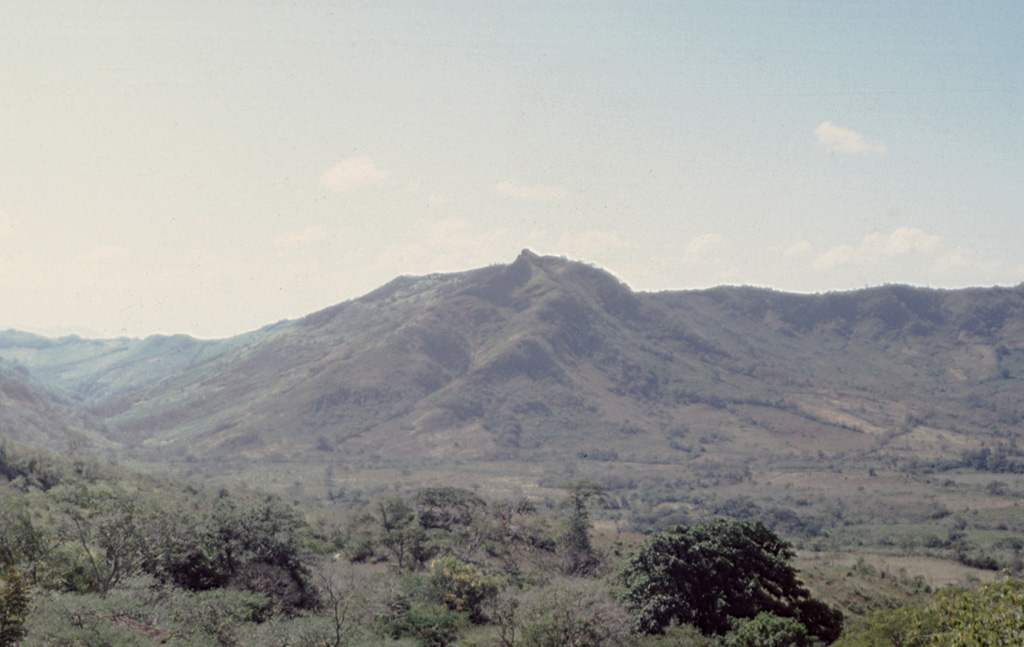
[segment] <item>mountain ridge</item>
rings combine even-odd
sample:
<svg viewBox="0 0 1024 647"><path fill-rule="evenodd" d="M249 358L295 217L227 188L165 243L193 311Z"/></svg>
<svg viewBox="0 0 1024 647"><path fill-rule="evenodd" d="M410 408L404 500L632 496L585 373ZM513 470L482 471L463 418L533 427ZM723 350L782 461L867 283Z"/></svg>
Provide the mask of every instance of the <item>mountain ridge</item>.
<svg viewBox="0 0 1024 647"><path fill-rule="evenodd" d="M458 462L478 479L518 464L522 473L509 487L534 489L574 473L639 487L671 467L693 484L709 478L751 479L785 461L802 470L822 470L822 455L855 469L896 472L918 465L955 465L967 453L1015 443L1024 415L1024 287L948 290L893 286L805 296L746 286L689 291L634 292L604 269L525 251L512 263L451 274L400 277L363 296L235 338L211 342L181 338L150 339L116 351L116 361L79 357L78 373L51 356L48 365L0 333L0 359L21 359L33 376L62 378L87 414L105 425L105 433L123 458L223 478L277 472L280 486L309 481L308 465L336 466L332 479L351 483L395 470L424 480Z"/></svg>

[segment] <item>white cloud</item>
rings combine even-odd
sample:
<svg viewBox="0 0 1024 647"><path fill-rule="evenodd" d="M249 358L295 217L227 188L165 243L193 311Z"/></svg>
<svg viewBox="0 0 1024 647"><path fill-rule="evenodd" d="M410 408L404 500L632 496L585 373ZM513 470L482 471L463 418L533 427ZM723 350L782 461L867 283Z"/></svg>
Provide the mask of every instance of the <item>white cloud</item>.
<svg viewBox="0 0 1024 647"><path fill-rule="evenodd" d="M783 256L789 258L793 258L805 256L813 251L813 245L809 242L805 240L800 240L791 245L783 251Z"/></svg>
<svg viewBox="0 0 1024 647"><path fill-rule="evenodd" d="M877 231L865 236L860 245L856 247L845 245L833 247L819 255L814 261L813 266L817 269L831 269L838 266L853 263L870 263L883 259L900 257L913 254L926 255L934 254L942 248L943 242L940 236L929 234L919 229L904 226L896 229L891 234L885 235Z"/></svg>
<svg viewBox="0 0 1024 647"><path fill-rule="evenodd" d="M709 233L696 237L689 242L684 250L684 260L691 261L701 260L706 258L724 245L725 240L722 235L715 233Z"/></svg>
<svg viewBox="0 0 1024 647"><path fill-rule="evenodd" d="M325 225L314 225L303 229L287 233L274 240L274 245L283 248L292 248L301 247L326 241L330 235Z"/></svg>
<svg viewBox="0 0 1024 647"><path fill-rule="evenodd" d="M329 190L342 192L386 184L391 178L390 171L379 168L371 158L365 156L346 158L325 171L320 178L321 185Z"/></svg>
<svg viewBox="0 0 1024 647"><path fill-rule="evenodd" d="M549 200L560 200L568 197L568 190L564 187L556 185L524 185L508 181L497 183L495 189L498 194L507 197L520 200L536 200L540 201Z"/></svg>
<svg viewBox="0 0 1024 647"><path fill-rule="evenodd" d="M940 255L935 263L935 268L938 272L948 275L960 277L978 275L1020 277L1024 272L1024 264L1012 265L1001 259L993 258L981 258L976 251L962 246L958 246ZM976 280L980 283L997 282L987 278Z"/></svg>
<svg viewBox="0 0 1024 647"><path fill-rule="evenodd" d="M855 261L857 258L857 250L851 246L845 245L831 248L818 256L811 265L816 269L826 270Z"/></svg>
<svg viewBox="0 0 1024 647"><path fill-rule="evenodd" d="M974 253L968 248L958 246L942 255L937 261L937 265L940 269L947 270L965 269L974 266L977 262Z"/></svg>
<svg viewBox="0 0 1024 647"><path fill-rule="evenodd" d="M830 121L825 121L816 127L813 132L819 146L825 149L830 153L859 154L874 152L886 152L886 147L882 144L866 141L863 135L850 129L835 125Z"/></svg>
<svg viewBox="0 0 1024 647"><path fill-rule="evenodd" d="M938 250L942 244L941 236L929 234L919 229L904 226L896 229L892 234L885 236L877 231L870 234L865 237L861 247L866 253L876 256L894 257L914 253L929 254Z"/></svg>
<svg viewBox="0 0 1024 647"><path fill-rule="evenodd" d="M420 220L412 228L407 242L393 244L384 249L367 269L387 281L399 274L424 274L465 270L493 263L495 259L514 259L519 250L517 237L508 227L482 228L464 218L455 217L436 220Z"/></svg>

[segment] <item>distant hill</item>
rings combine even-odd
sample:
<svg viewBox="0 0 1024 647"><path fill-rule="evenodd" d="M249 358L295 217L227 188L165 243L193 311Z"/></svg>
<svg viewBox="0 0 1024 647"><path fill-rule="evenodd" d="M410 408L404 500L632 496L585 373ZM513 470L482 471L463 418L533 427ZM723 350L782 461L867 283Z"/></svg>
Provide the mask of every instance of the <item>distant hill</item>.
<svg viewBox="0 0 1024 647"><path fill-rule="evenodd" d="M184 335L155 335L142 340L126 338L96 340L73 335L51 338L15 330L0 331L0 361L6 361L24 369L30 369L33 376L77 400L88 403L97 401L130 391L136 391L218 355L252 342L274 329L273 325L257 331L222 340L200 340Z"/></svg>
<svg viewBox="0 0 1024 647"><path fill-rule="evenodd" d="M98 421L122 460L223 483L260 485L306 498L358 499L380 491L441 482L484 490L494 496L520 492L543 498L572 478L588 477L609 487L613 509L657 525L692 514L771 515L795 533L868 533L855 541L884 541L872 528L894 523L942 524L952 515L987 509L991 528L1024 528L1010 504L1024 490L1024 448L1018 445L1024 419L1024 287L944 291L891 285L853 292L803 295L740 287L638 294L598 267L524 251L514 262L461 273L399 278L362 297L240 337L215 341L163 336L142 340L50 340L11 332L0 335L0 357L77 407L75 415Z"/></svg>
<svg viewBox="0 0 1024 647"><path fill-rule="evenodd" d="M94 371L124 381L141 372L141 391L124 386L90 402L92 411L125 437L137 442L187 440L193 451L257 457L271 451L292 455L321 448L413 458L434 455L472 459L529 456L532 452L622 456L641 461L664 456L672 439L692 426L734 433L747 425L772 434L764 442L787 444L776 432L803 430L836 434L853 449L909 426L961 427L970 437L1019 424L1024 408L1019 405L1024 367L1024 289L941 291L892 286L849 293L803 296L746 288L721 288L697 292L633 293L609 274L587 265L525 253L515 263L459 274L401 278L361 298L276 327L247 343L222 343L214 348L186 338L145 339L120 359L131 371ZM162 382L143 369L164 363Z"/></svg>
<svg viewBox="0 0 1024 647"><path fill-rule="evenodd" d="M0 437L5 436L16 441L59 450L68 450L87 442L97 448L109 448L113 445L104 436L105 430L100 422L82 414L66 397L33 380L24 368L0 362Z"/></svg>
<svg viewBox="0 0 1024 647"><path fill-rule="evenodd" d="M478 460L527 457L532 453L622 457L642 461L661 456L692 427L728 434L749 426L770 434L763 441L786 447L776 432L831 432L853 449L910 426L960 427L971 436L1020 424L1024 411L1020 398L1024 371L1024 288L942 291L896 286L821 295L796 295L751 288L636 294L606 272L584 264L525 252L513 263L457 274L398 279L364 297L232 339L203 341L184 336L107 340L51 339L10 331L0 334L0 357L28 369L33 377L81 402L121 440L134 444L186 442L193 453L259 456L333 450L407 457L439 455Z"/></svg>

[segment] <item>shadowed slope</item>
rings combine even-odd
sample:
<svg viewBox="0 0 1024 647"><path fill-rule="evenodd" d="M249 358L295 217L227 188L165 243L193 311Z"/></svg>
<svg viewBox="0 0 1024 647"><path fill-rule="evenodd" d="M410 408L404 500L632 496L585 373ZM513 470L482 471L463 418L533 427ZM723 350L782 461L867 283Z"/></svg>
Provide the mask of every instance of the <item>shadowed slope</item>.
<svg viewBox="0 0 1024 647"><path fill-rule="evenodd" d="M5 436L18 442L62 450L85 441L101 446L111 445L102 435L102 425L78 413L70 402L33 380L24 368L0 364L0 436Z"/></svg>

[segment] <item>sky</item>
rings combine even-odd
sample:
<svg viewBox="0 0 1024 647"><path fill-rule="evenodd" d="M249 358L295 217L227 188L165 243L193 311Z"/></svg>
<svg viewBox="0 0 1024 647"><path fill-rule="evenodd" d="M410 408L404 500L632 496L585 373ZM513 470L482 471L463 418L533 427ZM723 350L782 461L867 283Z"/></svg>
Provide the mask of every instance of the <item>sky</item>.
<svg viewBox="0 0 1024 647"><path fill-rule="evenodd" d="M731 283L813 294L894 283L946 288L1021 284L1024 273L1024 3L1000 1L637 1L270 1L8 0L0 4L0 329L105 337L184 333L205 338L230 336L361 296L397 276L450 272L513 261L523 248L601 266L636 290L696 289Z"/></svg>

